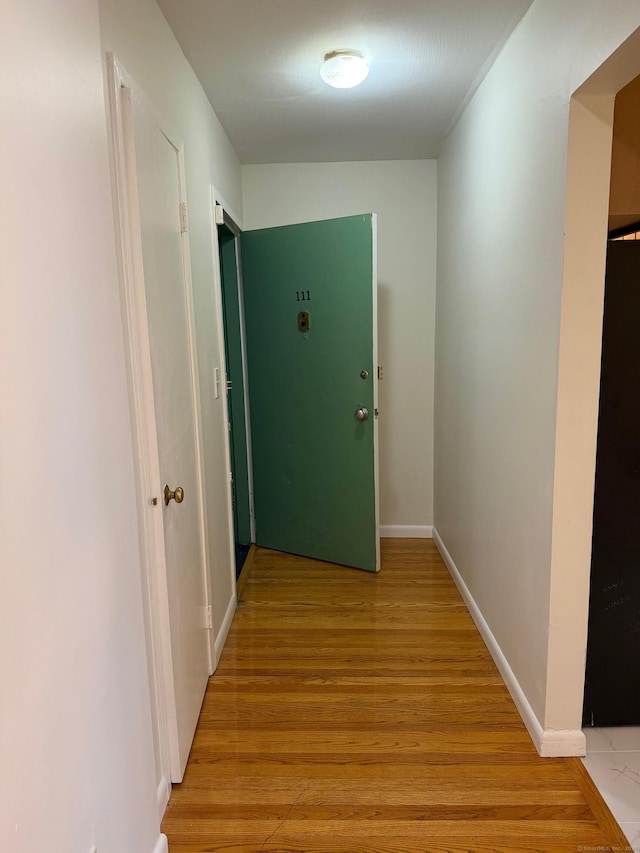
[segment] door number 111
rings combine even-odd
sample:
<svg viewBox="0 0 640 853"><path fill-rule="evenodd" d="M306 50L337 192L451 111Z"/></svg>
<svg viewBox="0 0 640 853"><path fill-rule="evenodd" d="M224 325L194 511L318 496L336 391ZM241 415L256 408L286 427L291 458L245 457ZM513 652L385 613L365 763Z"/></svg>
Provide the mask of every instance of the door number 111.
<svg viewBox="0 0 640 853"><path fill-rule="evenodd" d="M296 301L300 302L309 301L311 299L310 295L310 291L296 291Z"/></svg>

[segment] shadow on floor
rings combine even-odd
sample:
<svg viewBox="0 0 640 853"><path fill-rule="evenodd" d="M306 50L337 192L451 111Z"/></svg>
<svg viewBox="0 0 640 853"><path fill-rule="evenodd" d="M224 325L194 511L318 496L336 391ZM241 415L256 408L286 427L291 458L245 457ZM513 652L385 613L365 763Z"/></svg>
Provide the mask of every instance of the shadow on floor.
<svg viewBox="0 0 640 853"><path fill-rule="evenodd" d="M250 545L243 545L235 542L235 555L236 577L236 581L239 577L250 549Z"/></svg>

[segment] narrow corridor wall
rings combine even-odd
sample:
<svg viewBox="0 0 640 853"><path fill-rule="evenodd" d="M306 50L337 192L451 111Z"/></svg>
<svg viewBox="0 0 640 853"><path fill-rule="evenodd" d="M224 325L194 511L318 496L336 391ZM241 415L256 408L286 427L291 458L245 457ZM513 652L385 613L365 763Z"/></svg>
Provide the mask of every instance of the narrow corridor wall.
<svg viewBox="0 0 640 853"><path fill-rule="evenodd" d="M3 32L0 68L2 99L2 224L0 342L1 433L0 562L2 581L0 731L0 850L15 853L87 851L95 844L102 853L152 853L160 840L145 647L131 437L113 226L97 0L23 0L0 4Z"/></svg>
<svg viewBox="0 0 640 853"><path fill-rule="evenodd" d="M541 731L568 732L566 748L579 750L589 565L582 552L553 550L577 522L569 501L561 502L557 489L556 426L562 295L564 278L564 240L570 101L572 94L640 24L640 5L622 0L536 0L496 61L444 147L439 164L438 271L436 338L435 526L494 637ZM601 251L606 240L605 214Z"/></svg>

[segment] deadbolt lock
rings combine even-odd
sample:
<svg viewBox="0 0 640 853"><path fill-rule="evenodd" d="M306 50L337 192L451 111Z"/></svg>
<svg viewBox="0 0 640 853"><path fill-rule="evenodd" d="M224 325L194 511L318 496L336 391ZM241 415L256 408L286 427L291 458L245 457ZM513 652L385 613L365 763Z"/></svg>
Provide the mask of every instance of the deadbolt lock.
<svg viewBox="0 0 640 853"><path fill-rule="evenodd" d="M179 504L183 502L184 498L184 492L183 488L178 486L174 491L170 490L169 486L165 484L164 491L164 501L167 506L172 499Z"/></svg>
<svg viewBox="0 0 640 853"><path fill-rule="evenodd" d="M361 378L364 380L368 379L369 375L369 372L366 370L362 370L360 374Z"/></svg>
<svg viewBox="0 0 640 853"><path fill-rule="evenodd" d="M309 313L305 311L301 311L298 315L298 330L301 332L307 332L310 327L310 317Z"/></svg>

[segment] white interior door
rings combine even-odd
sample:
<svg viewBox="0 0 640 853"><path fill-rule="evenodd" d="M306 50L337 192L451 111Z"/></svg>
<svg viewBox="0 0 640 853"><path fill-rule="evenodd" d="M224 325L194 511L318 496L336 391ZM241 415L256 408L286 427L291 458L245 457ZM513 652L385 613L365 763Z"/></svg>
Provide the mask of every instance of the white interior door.
<svg viewBox="0 0 640 853"><path fill-rule="evenodd" d="M132 103L137 195L151 361L154 408L160 478L157 511L162 512L169 620L171 668L174 708L167 709L172 782L182 780L210 671L209 640L206 614L205 543L193 345L191 340L190 289L188 258L181 207L183 201L180 152L142 102L134 94ZM165 502L165 486L177 496Z"/></svg>

